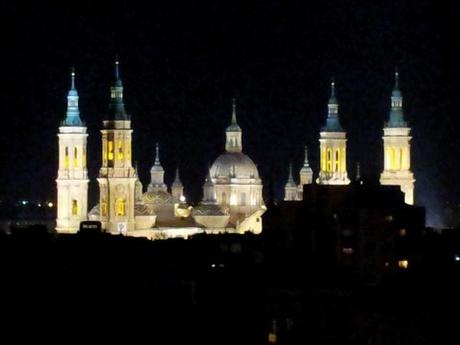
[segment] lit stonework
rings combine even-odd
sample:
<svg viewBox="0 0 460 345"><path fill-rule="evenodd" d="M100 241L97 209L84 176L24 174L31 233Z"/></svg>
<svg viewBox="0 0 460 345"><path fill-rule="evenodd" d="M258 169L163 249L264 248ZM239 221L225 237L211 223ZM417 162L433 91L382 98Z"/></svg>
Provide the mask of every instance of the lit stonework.
<svg viewBox="0 0 460 345"><path fill-rule="evenodd" d="M100 169L98 178L100 195L99 210L100 219L103 228L112 233L126 233L131 230L135 229L134 207L135 203L135 186L137 178L135 171L131 163L131 136L132 132L130 119L125 110L123 100L123 86L119 74L118 60L115 64L115 84L111 89L111 99L109 107L109 114L103 122L102 137L102 165Z"/></svg>
<svg viewBox="0 0 460 345"><path fill-rule="evenodd" d="M233 101L232 121L230 125L226 130L226 152L219 156L211 167L210 172L212 180L215 198L218 205L227 206L230 211L230 222L233 223L237 232L250 231L256 233L261 232L262 228L261 216L266 210L262 196L262 183L256 166L250 158L242 152L242 131L237 122L236 117L236 108L235 101ZM205 193L210 194L209 190Z"/></svg>
<svg viewBox="0 0 460 345"><path fill-rule="evenodd" d="M75 72L71 73L71 88L68 94L67 116L59 128L59 162L57 182L57 210L56 231L61 232L75 233L79 228L80 222L87 219L88 181L86 162L87 136L88 136L86 127L79 117L78 94L75 85Z"/></svg>
<svg viewBox="0 0 460 345"><path fill-rule="evenodd" d="M331 96L328 105L328 114L326 126L323 127L320 133L320 171L317 183L321 184L336 185L345 185L351 183L347 176L346 157L346 133L340 124L338 110L339 106L335 97L335 85L333 81L331 84Z"/></svg>
<svg viewBox="0 0 460 345"><path fill-rule="evenodd" d="M380 178L381 185L399 185L402 191L405 195L405 202L412 205L414 202L414 184L415 180L412 171L411 173L410 142L411 138L410 133L410 129L404 119L402 106L403 100L399 87L399 76L397 71L395 74L395 87L392 93L391 100L391 108L389 120L385 125L383 138L384 144L384 169Z"/></svg>

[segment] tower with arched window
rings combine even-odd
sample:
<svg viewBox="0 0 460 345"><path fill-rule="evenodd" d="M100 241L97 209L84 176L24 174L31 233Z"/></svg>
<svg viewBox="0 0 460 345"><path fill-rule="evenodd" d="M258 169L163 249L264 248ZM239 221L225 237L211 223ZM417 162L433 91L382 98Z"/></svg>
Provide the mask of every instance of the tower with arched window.
<svg viewBox="0 0 460 345"><path fill-rule="evenodd" d="M80 222L87 219L88 185L88 177L86 163L87 135L87 128L80 118L78 102L79 98L75 85L75 73L72 69L71 78L71 87L68 93L67 100L67 109L66 118L61 123L58 136L59 140L59 162L57 182L57 209L56 230L59 232L76 232L79 228Z"/></svg>
<svg viewBox="0 0 460 345"><path fill-rule="evenodd" d="M346 134L339 121L338 110L339 106L335 96L335 83L331 81L331 95L328 104L328 113L326 125L322 129L320 133L320 171L317 181L319 184L342 185L350 184L347 174L346 141L347 143Z"/></svg>
<svg viewBox="0 0 460 345"><path fill-rule="evenodd" d="M132 143L131 139L132 131L130 118L126 112L123 99L123 86L119 74L119 62L115 61L115 83L111 88L109 111L108 115L103 122L102 137L102 165L99 172L98 182L100 191L99 210L100 219L103 228L113 233L125 233L135 228L134 206L135 204L135 187L137 178L135 170L132 166L131 151Z"/></svg>
<svg viewBox="0 0 460 345"><path fill-rule="evenodd" d="M412 205L414 202L414 184L415 180L412 171L411 173L410 142L411 138L410 133L410 129L404 119L402 106L403 98L399 89L399 75L397 71L395 73L395 86L392 92L391 101L391 108L388 122L385 123L383 140L384 144L384 169L381 174L380 181L382 185L399 185L402 191L405 195L405 202Z"/></svg>

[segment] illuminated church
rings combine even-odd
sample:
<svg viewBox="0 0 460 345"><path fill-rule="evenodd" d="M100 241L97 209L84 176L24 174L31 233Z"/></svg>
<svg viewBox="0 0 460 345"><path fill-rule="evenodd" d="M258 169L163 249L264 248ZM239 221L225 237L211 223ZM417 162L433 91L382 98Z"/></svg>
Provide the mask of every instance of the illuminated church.
<svg viewBox="0 0 460 345"><path fill-rule="evenodd" d="M78 103L79 99L75 84L75 72L71 73L71 87L67 97L67 113L59 128L59 164L57 178L57 208L56 231L64 233L77 233L81 221L89 220L100 221L103 229L111 233L155 239L175 237L185 237L198 233L260 233L262 229L262 216L266 209L262 195L262 183L256 164L243 152L242 129L238 126L235 99L233 100L231 123L226 129L225 152L218 157L208 171L203 188L203 200L193 207L187 203L183 194L183 187L177 170L172 184L168 187L164 181L165 172L160 161L160 147L156 143L155 160L150 172L150 183L144 188L132 163L132 130L130 117L124 108L123 88L118 60L115 64L115 80L110 90L109 110L103 121L101 130L102 146L102 161L97 179L99 187L99 203L88 210L88 176L86 164L88 129L80 117ZM289 170L289 177L285 186L285 200L303 200L303 185L313 183L335 185L350 184L347 174L346 157L346 133L339 121L339 106L335 96L334 83L332 83L326 124L320 131L320 169L317 179L313 180L313 173L308 160L308 152L306 146L304 163L299 173L299 184L295 183L291 164ZM381 183L399 185L405 194L406 203L413 204L414 177L410 170L410 130L403 118L402 107L402 97L398 88L398 76L396 73L396 85L392 95L392 105L390 117L384 128L384 151L385 155L384 170L381 176Z"/></svg>
<svg viewBox="0 0 460 345"><path fill-rule="evenodd" d="M262 183L256 166L250 158L243 153L242 130L237 122L235 101L234 100L231 124L226 129L225 152L217 158L210 168L203 187L203 200L199 205L192 207L186 203L178 170L170 189L164 182L164 170L161 164L158 143L156 147L155 161L150 171L151 179L145 193L136 171L132 164L132 130L130 118L125 109L123 97L123 86L119 72L118 60L115 64L115 81L110 91L109 111L103 122L101 131L102 141L102 162L97 180L99 187L99 203L88 212L88 177L86 165L86 149L87 129L80 117L78 105L78 95L75 85L75 72L71 76L71 88L68 94L67 116L59 128L59 165L57 183L57 203L58 209L56 229L59 232L77 232L80 221L89 220L100 221L103 229L111 233L153 238L185 237L198 233L243 233L247 231L258 234L262 231L262 215L266 210L262 196Z"/></svg>

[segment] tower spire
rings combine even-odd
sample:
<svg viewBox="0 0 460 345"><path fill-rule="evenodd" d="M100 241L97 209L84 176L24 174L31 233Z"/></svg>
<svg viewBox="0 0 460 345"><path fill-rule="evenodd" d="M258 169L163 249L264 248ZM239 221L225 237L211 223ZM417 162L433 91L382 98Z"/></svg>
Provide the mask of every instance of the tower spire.
<svg viewBox="0 0 460 345"><path fill-rule="evenodd" d="M390 113L389 120L386 124L386 127L395 128L403 128L407 127L407 123L405 121L402 107L403 99L402 95L399 89L399 74L397 69L395 69L394 76L394 86L391 97L391 108Z"/></svg>
<svg viewBox="0 0 460 345"><path fill-rule="evenodd" d="M62 124L64 126L71 126L80 127L84 125L79 115L80 115L78 101L79 103L79 98L78 93L75 87L75 70L72 66L71 71L71 86L67 98L67 108L66 117Z"/></svg>
<svg viewBox="0 0 460 345"><path fill-rule="evenodd" d="M294 179L293 180L292 165L292 160L289 165L289 173L288 180L286 184L287 185L292 186L290 185L294 186L296 185Z"/></svg>
<svg viewBox="0 0 460 345"><path fill-rule="evenodd" d="M115 60L114 68L115 80L114 84L111 88L111 98L109 106L109 120L120 121L128 121L129 117L125 109L123 97L123 87L122 82L120 77L119 62L118 55Z"/></svg>
<svg viewBox="0 0 460 345"><path fill-rule="evenodd" d="M305 151L304 159L304 163L303 167L305 168L309 168L310 166L309 167L308 154L308 148L305 144L305 149L304 153Z"/></svg>
<svg viewBox="0 0 460 345"><path fill-rule="evenodd" d="M234 97L232 100L232 117L231 124L227 127L226 132L226 145L225 147L227 152L242 152L242 131L237 122L236 113L236 101Z"/></svg>
<svg viewBox="0 0 460 345"><path fill-rule="evenodd" d="M330 85L330 97L328 103L328 112L326 126L323 127L322 131L333 132L341 132L344 130L340 124L338 116L338 112L339 106L335 94L335 81L332 77Z"/></svg>
<svg viewBox="0 0 460 345"><path fill-rule="evenodd" d="M155 159L154 164L155 166L159 166L160 165L159 156L159 144L157 141L156 145L155 154Z"/></svg>

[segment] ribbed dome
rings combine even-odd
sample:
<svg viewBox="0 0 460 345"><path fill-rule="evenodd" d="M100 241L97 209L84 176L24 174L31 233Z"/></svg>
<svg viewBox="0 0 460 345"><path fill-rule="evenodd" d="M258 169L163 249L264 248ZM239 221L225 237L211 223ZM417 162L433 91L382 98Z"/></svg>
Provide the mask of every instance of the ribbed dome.
<svg viewBox="0 0 460 345"><path fill-rule="evenodd" d="M211 176L212 178L227 177L231 176L233 178L253 178L258 179L259 177L258 171L256 166L252 160L246 155L240 152L226 152L218 157L212 166L210 170Z"/></svg>

